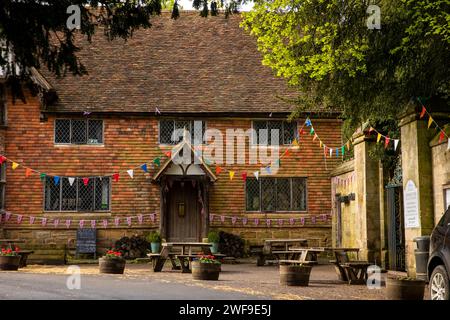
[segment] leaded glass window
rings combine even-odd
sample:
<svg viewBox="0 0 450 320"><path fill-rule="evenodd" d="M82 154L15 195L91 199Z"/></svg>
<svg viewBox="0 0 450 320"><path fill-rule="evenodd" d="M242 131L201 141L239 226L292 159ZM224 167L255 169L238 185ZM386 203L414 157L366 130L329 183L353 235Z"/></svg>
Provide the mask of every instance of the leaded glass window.
<svg viewBox="0 0 450 320"><path fill-rule="evenodd" d="M284 121L270 120L268 121L253 121L253 125L254 133L252 141L253 145L288 145L292 143L296 136L297 126L297 122L290 122Z"/></svg>
<svg viewBox="0 0 450 320"><path fill-rule="evenodd" d="M183 130L186 129L189 133L192 144L199 144L203 143L206 129L206 124L204 121L190 120L161 120L159 123L159 143L162 144L175 145L182 141L183 137Z"/></svg>
<svg viewBox="0 0 450 320"><path fill-rule="evenodd" d="M103 120L68 119L55 119L55 136L54 140L56 144L103 144Z"/></svg>

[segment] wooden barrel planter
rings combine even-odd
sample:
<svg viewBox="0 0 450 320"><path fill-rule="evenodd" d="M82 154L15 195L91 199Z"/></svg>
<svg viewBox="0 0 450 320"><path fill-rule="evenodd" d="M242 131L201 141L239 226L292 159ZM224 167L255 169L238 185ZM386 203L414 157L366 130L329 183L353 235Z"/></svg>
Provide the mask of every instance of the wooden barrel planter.
<svg viewBox="0 0 450 320"><path fill-rule="evenodd" d="M290 286L308 286L312 267L303 265L280 265L280 284Z"/></svg>
<svg viewBox="0 0 450 320"><path fill-rule="evenodd" d="M0 270L17 271L19 267L21 258L20 254L15 256L0 256Z"/></svg>
<svg viewBox="0 0 450 320"><path fill-rule="evenodd" d="M100 258L99 261L99 267L100 273L115 274L123 274L124 272L126 262L125 259Z"/></svg>
<svg viewBox="0 0 450 320"><path fill-rule="evenodd" d="M192 267L192 276L194 280L218 280L220 272L221 266L221 264L211 263L202 263L198 261L193 261L191 265Z"/></svg>
<svg viewBox="0 0 450 320"><path fill-rule="evenodd" d="M386 298L389 300L423 300L425 287L425 281L421 280L407 279L387 278L386 283Z"/></svg>

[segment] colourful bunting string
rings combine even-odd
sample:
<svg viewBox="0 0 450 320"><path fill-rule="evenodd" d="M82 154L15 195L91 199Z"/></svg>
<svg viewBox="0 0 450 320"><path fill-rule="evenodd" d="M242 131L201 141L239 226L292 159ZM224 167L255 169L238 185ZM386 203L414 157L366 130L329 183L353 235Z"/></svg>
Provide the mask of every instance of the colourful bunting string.
<svg viewBox="0 0 450 320"><path fill-rule="evenodd" d="M141 169L145 172L147 173L148 171L147 164L143 164L142 166L141 164Z"/></svg>
<svg viewBox="0 0 450 320"><path fill-rule="evenodd" d="M233 180L235 173L234 171L229 171L229 176L230 180Z"/></svg>
<svg viewBox="0 0 450 320"><path fill-rule="evenodd" d="M82 178L82 179L84 186L88 186L89 180L89 178Z"/></svg>
<svg viewBox="0 0 450 320"><path fill-rule="evenodd" d="M12 169L14 170L18 168L19 166L19 164L15 162L13 162L12 165Z"/></svg>
<svg viewBox="0 0 450 320"><path fill-rule="evenodd" d="M132 180L134 177L134 170L132 169L131 169L127 170L128 175L131 177Z"/></svg>

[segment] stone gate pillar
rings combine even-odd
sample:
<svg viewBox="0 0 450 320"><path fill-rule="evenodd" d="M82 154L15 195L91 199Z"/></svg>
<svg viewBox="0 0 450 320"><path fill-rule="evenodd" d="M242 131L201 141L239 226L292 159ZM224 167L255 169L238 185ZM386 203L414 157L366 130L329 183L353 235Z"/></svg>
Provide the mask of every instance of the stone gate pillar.
<svg viewBox="0 0 450 320"><path fill-rule="evenodd" d="M356 187L357 223L354 227L358 229L359 239L356 240L361 251L360 258L381 265L381 254L380 203L380 185L379 162L369 157L369 148L374 142L374 137L368 137L362 132L356 132L353 136L356 181L355 185Z"/></svg>
<svg viewBox="0 0 450 320"><path fill-rule="evenodd" d="M432 175L431 148L429 146L429 141L435 130L428 130L427 125L428 117L420 118L419 113L416 106L411 105L399 117L399 125L401 129L401 135L402 173L403 179L404 201L405 235L406 263L406 268L409 276L414 277L416 273L415 268L415 259L414 252L416 245L413 241L414 238L422 235L429 235L434 226Z"/></svg>

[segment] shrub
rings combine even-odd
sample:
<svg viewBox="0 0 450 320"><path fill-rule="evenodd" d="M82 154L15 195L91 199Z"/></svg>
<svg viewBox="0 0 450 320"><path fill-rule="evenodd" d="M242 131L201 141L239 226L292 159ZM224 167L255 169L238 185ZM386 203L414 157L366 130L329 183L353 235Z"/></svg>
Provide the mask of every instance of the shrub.
<svg viewBox="0 0 450 320"><path fill-rule="evenodd" d="M219 235L218 233L214 231L210 231L208 234L208 241L211 243L219 243L220 239Z"/></svg>
<svg viewBox="0 0 450 320"><path fill-rule="evenodd" d="M150 233L147 237L147 241L151 243L160 243L161 241L161 237L159 233L160 232L154 231Z"/></svg>

